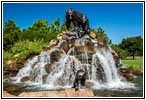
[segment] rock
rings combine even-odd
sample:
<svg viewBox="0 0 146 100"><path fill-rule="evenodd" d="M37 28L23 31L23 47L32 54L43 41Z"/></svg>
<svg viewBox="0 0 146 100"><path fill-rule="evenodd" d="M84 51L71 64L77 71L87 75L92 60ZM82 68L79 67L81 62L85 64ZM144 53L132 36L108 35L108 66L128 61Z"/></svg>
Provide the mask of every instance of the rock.
<svg viewBox="0 0 146 100"><path fill-rule="evenodd" d="M61 35L63 35L69 32L68 30L65 30L61 32Z"/></svg>
<svg viewBox="0 0 146 100"><path fill-rule="evenodd" d="M56 45L57 43L57 41L53 40L51 40L50 43L50 45Z"/></svg>
<svg viewBox="0 0 146 100"><path fill-rule="evenodd" d="M24 64L16 62L15 62L11 64L10 67L10 71L19 71L19 69L23 68Z"/></svg>
<svg viewBox="0 0 146 100"><path fill-rule="evenodd" d="M64 35L63 34L62 39L68 39L70 37L68 35Z"/></svg>
<svg viewBox="0 0 146 100"><path fill-rule="evenodd" d="M76 38L74 38L69 40L68 41L70 49L71 48L73 47L75 42Z"/></svg>
<svg viewBox="0 0 146 100"><path fill-rule="evenodd" d="M66 95L65 91L41 91L39 92L24 92L18 95L18 97L66 97Z"/></svg>
<svg viewBox="0 0 146 100"><path fill-rule="evenodd" d="M50 61L52 65L53 63L58 61L63 53L63 52L59 50L54 50L56 51L52 51L50 54Z"/></svg>
<svg viewBox="0 0 146 100"><path fill-rule="evenodd" d="M96 34L92 32L90 32L89 36L93 38L94 39L96 39Z"/></svg>
<svg viewBox="0 0 146 100"><path fill-rule="evenodd" d="M42 49L43 51L47 51L51 49L50 47L44 47L43 45Z"/></svg>
<svg viewBox="0 0 146 100"><path fill-rule="evenodd" d="M126 78L128 81L132 81L134 78L134 77L128 74L127 73Z"/></svg>
<svg viewBox="0 0 146 100"><path fill-rule="evenodd" d="M12 62L14 61L9 60L8 60L7 64L9 65L15 62Z"/></svg>
<svg viewBox="0 0 146 100"><path fill-rule="evenodd" d="M141 70L137 70L133 69L134 70L130 70L130 73L137 75L143 75L143 72Z"/></svg>
<svg viewBox="0 0 146 100"><path fill-rule="evenodd" d="M17 97L17 96L10 94L6 91L3 91L3 97Z"/></svg>
<svg viewBox="0 0 146 100"><path fill-rule="evenodd" d="M124 77L127 81L132 81L134 79L133 75L132 77L129 73L120 73L120 75Z"/></svg>
<svg viewBox="0 0 146 100"><path fill-rule="evenodd" d="M35 65L37 65L38 62L34 62L32 65L32 69Z"/></svg>
<svg viewBox="0 0 146 100"><path fill-rule="evenodd" d="M120 68L120 72L122 73L126 73L130 74L130 69L126 68Z"/></svg>
<svg viewBox="0 0 146 100"><path fill-rule="evenodd" d="M21 88L21 86L10 86L5 89L9 92L15 92Z"/></svg>
<svg viewBox="0 0 146 100"><path fill-rule="evenodd" d="M46 97L46 92L22 92L22 93L17 96L19 97Z"/></svg>
<svg viewBox="0 0 146 100"><path fill-rule="evenodd" d="M75 88L66 88L65 90L67 98L68 97L74 97L75 95Z"/></svg>
<svg viewBox="0 0 146 100"><path fill-rule="evenodd" d="M46 79L48 75L48 74L44 75L43 75L42 79L43 83L46 83L46 80L48 79Z"/></svg>
<svg viewBox="0 0 146 100"><path fill-rule="evenodd" d="M13 56L16 58L19 57L20 54L17 54Z"/></svg>
<svg viewBox="0 0 146 100"><path fill-rule="evenodd" d="M65 41L60 44L60 48L61 48L67 53L69 49L69 45L67 41L65 40L63 40Z"/></svg>
<svg viewBox="0 0 146 100"><path fill-rule="evenodd" d="M85 86L87 87L85 88L90 88L94 85L93 84L92 82L86 82Z"/></svg>
<svg viewBox="0 0 146 100"><path fill-rule="evenodd" d="M90 89L80 89L76 91L75 90L74 88L66 88L65 90L67 97L93 97L94 95L92 90Z"/></svg>
<svg viewBox="0 0 146 100"><path fill-rule="evenodd" d="M65 91L47 91L46 93L46 97L66 97L66 95Z"/></svg>
<svg viewBox="0 0 146 100"><path fill-rule="evenodd" d="M58 34L57 36L57 40L62 40L62 35Z"/></svg>
<svg viewBox="0 0 146 100"><path fill-rule="evenodd" d="M27 76L23 77L22 77L20 81L23 82L30 80L29 79L29 77Z"/></svg>
<svg viewBox="0 0 146 100"><path fill-rule="evenodd" d="M52 64L46 64L45 67L46 72L49 73L52 71Z"/></svg>

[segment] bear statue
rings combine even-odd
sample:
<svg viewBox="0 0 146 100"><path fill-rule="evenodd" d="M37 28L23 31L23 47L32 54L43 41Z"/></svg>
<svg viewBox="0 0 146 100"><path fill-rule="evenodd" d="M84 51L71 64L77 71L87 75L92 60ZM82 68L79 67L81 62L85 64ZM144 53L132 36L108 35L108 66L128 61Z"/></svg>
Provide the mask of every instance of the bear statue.
<svg viewBox="0 0 146 100"><path fill-rule="evenodd" d="M86 76L86 72L83 70L81 69L77 71L73 85L72 89L73 88L75 88L75 90L78 90L80 88L84 88L85 86Z"/></svg>
<svg viewBox="0 0 146 100"><path fill-rule="evenodd" d="M69 30L71 22L74 24L74 29L73 27L72 32L76 32L78 35L78 37L82 37L83 35L88 34L90 33L90 29L89 22L86 16L83 14L79 12L74 10L75 9L69 8L71 9L66 10L66 26L68 30Z"/></svg>

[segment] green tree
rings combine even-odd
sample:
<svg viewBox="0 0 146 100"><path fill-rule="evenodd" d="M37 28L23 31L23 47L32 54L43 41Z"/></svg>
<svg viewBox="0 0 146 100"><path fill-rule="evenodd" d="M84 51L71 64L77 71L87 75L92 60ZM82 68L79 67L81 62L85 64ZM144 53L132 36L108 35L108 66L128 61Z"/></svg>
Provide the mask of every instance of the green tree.
<svg viewBox="0 0 146 100"><path fill-rule="evenodd" d="M64 20L63 24L61 26L61 32L67 29L66 26L66 20Z"/></svg>
<svg viewBox="0 0 146 100"><path fill-rule="evenodd" d="M97 30L96 30L92 28L91 27L91 31L95 33L97 37L98 40L101 41L99 40L104 41L105 45L111 45L112 43L111 39L110 41L109 39L105 32L104 31L101 27L98 27Z"/></svg>
<svg viewBox="0 0 146 100"><path fill-rule="evenodd" d="M10 20L7 21L9 22L5 22L5 25L3 29L3 46L4 50L9 50L16 41L18 41L20 33L21 33L20 29L17 25L16 27L16 23L14 21Z"/></svg>
<svg viewBox="0 0 146 100"><path fill-rule="evenodd" d="M112 44L111 46L113 50L115 50L119 55L120 53L120 55L122 58L123 59L127 57L127 55L126 51L125 51L119 47L119 45Z"/></svg>
<svg viewBox="0 0 146 100"><path fill-rule="evenodd" d="M135 55L136 53L140 55L144 54L143 53L143 40L141 36L138 36L134 37L129 37L125 39L125 37L119 45L120 48L126 51L128 55L133 56L133 59L135 59Z"/></svg>

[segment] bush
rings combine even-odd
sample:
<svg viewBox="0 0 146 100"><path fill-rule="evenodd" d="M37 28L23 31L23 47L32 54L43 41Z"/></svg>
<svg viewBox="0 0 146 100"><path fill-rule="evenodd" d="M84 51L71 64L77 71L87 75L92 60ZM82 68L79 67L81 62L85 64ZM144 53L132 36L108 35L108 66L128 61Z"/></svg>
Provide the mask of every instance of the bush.
<svg viewBox="0 0 146 100"><path fill-rule="evenodd" d="M8 51L3 51L3 58L4 60L8 60L12 57L12 53L11 55Z"/></svg>
<svg viewBox="0 0 146 100"><path fill-rule="evenodd" d="M20 41L16 42L12 49L10 51L13 56L12 55L11 59L17 61L15 60L19 60L27 58L31 55L37 55L41 52L42 46L47 46L49 43L44 42L44 40L40 40L38 41L34 40L33 42L28 40L24 41ZM13 55L15 55L17 54L20 56L16 57Z"/></svg>

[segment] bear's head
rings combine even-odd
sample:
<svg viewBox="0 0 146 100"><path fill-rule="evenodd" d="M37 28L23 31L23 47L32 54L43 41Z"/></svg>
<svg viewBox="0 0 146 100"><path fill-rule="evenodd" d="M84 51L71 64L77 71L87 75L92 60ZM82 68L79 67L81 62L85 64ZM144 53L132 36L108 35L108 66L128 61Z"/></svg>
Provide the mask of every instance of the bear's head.
<svg viewBox="0 0 146 100"><path fill-rule="evenodd" d="M69 19L72 20L72 16L74 11L76 11L74 9L70 8L71 9L64 10L66 11L66 15L69 16Z"/></svg>

